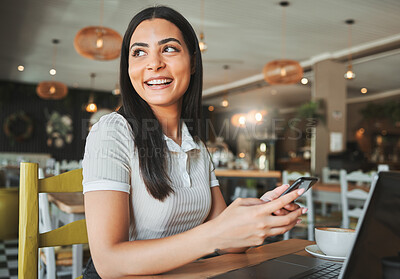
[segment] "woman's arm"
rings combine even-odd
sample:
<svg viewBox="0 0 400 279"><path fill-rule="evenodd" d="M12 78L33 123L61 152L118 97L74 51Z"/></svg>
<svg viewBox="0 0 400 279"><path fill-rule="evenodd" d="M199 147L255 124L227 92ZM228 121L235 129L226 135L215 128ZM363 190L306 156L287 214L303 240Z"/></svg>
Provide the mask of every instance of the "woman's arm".
<svg viewBox="0 0 400 279"><path fill-rule="evenodd" d="M238 199L234 202L215 218L189 231L161 239L129 241L129 194L116 191L94 191L85 193L85 211L90 248L96 269L102 278L115 278L127 275L139 275L163 273L183 265L213 252L217 248L222 250L230 248L240 248L262 244L266 236L281 234L290 229L296 224L298 218L301 214L301 210L294 211L284 216L274 216L272 213L288 204L298 197L299 193L293 192L271 202L267 203L259 199Z"/></svg>
<svg viewBox="0 0 400 279"><path fill-rule="evenodd" d="M206 231L206 227L198 227L184 233L160 239L148 240L141 240L129 241L129 194L117 191L95 191L84 194L86 219L90 248L94 263L97 271L102 278L117 278L124 275L145 274L155 274L167 271L192 261L214 251L209 240L210 235Z"/></svg>

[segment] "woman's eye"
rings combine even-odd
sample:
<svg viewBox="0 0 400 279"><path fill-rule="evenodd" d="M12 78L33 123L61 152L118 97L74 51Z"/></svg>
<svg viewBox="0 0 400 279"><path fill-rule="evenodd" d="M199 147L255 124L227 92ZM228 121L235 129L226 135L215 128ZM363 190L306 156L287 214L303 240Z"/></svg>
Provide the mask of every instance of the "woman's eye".
<svg viewBox="0 0 400 279"><path fill-rule="evenodd" d="M134 49L132 56L137 57L138 57L142 56L146 54L144 51L140 49L136 49L135 51Z"/></svg>
<svg viewBox="0 0 400 279"><path fill-rule="evenodd" d="M165 52L177 52L178 51L177 48L170 46L166 46L164 49Z"/></svg>

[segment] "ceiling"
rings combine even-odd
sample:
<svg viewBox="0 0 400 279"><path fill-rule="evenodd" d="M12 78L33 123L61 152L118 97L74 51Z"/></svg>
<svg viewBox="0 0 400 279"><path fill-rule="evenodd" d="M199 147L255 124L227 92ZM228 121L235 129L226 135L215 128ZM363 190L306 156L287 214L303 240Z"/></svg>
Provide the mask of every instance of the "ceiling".
<svg viewBox="0 0 400 279"><path fill-rule="evenodd" d="M100 21L100 0L3 0L0 14L2 41L0 45L0 79L34 83L50 79L49 70L51 66L53 50L52 39L56 38L61 41L57 48L56 80L66 83L69 87L90 88L90 73L96 73L95 89L111 92L118 79L118 59L109 62L89 60L77 54L73 46L73 40L79 29L92 25L98 25ZM347 53L347 26L344 21L350 18L354 19L352 42L353 47L369 45L371 42L382 41L381 47L370 56L361 55L355 62L356 79L348 83L349 98L360 96L360 87L368 87L368 94L376 94L400 88L400 0L305 0L299 1L292 0L290 5L286 10L286 58L302 61L309 61L318 56L335 53ZM208 49L203 55L204 69L204 88L209 91L219 86L259 76L265 63L281 57L281 33L282 9L278 4L279 0L254 0L250 1L228 0L205 0L204 9L204 31ZM201 26L201 1L175 0L166 1L124 0L105 0L103 24L123 34L132 16L142 9L157 4L164 4L176 9L186 17L199 34ZM311 99L311 85L270 86L261 82L255 87L245 87L231 92L230 103L233 108L245 104L250 107L262 104L285 107L289 107ZM207 104L218 105L222 97L213 97L209 95L203 100ZM25 70L21 73L17 69L17 65L25 65ZM345 63L345 55L336 59ZM312 75L309 71L306 75L312 80ZM228 65L230 69L224 70L224 65Z"/></svg>

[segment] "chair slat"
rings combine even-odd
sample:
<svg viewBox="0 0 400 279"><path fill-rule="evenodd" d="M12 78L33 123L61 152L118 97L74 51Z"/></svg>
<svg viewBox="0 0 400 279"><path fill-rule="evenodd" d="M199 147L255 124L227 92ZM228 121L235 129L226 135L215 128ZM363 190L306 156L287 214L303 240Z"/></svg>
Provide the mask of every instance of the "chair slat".
<svg viewBox="0 0 400 279"><path fill-rule="evenodd" d="M70 192L82 192L83 187L82 186L82 180L83 178L82 173L82 169L73 170L56 176L43 179L39 180L39 192L42 193Z"/></svg>
<svg viewBox="0 0 400 279"><path fill-rule="evenodd" d="M19 236L18 259L18 278L23 279L33 279L37 278L37 272L32 272L33 270L37 270L38 262L38 224L39 220L38 205L38 165L31 163L21 163L20 172L20 189L19 193L20 197L19 206Z"/></svg>
<svg viewBox="0 0 400 279"><path fill-rule="evenodd" d="M78 220L51 231L44 233L39 235L39 247L48 247L69 245L78 244L83 244L88 243L88 240L86 228L86 222L83 218L83 220Z"/></svg>

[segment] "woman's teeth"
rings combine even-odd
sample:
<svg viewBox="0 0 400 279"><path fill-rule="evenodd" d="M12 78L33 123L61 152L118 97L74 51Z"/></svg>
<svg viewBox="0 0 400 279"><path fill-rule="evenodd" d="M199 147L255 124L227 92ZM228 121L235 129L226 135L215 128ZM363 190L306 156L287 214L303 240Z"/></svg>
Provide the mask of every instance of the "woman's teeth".
<svg viewBox="0 0 400 279"><path fill-rule="evenodd" d="M151 86L154 85L163 85L168 84L172 82L172 79L155 79L153 80L147 81L146 84Z"/></svg>

